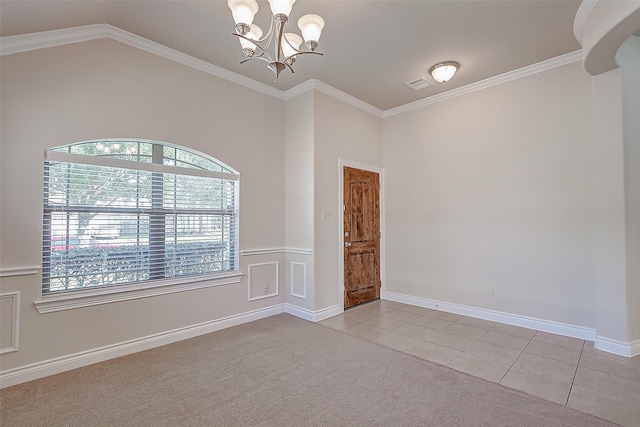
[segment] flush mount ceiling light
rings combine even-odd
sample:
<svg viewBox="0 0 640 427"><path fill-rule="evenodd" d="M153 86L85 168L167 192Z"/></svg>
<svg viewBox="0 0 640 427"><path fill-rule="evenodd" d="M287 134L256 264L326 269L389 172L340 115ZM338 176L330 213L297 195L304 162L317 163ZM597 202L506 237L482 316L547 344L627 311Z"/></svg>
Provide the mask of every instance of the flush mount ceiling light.
<svg viewBox="0 0 640 427"><path fill-rule="evenodd" d="M292 7L296 0L268 0L271 8L272 16L270 27L267 33L263 38L263 31L253 23L254 16L258 10L258 4L256 0L228 0L228 5L231 10L236 26L236 32L232 34L239 37L245 58L241 63L256 59L267 61L267 67L275 74L277 82L282 70L288 68L293 73L294 71L292 67L298 55L307 54L323 55L316 51L321 32L325 24L323 19L318 15L310 14L302 16L297 22L304 38L305 50L300 50L303 41L301 37L294 33L284 33L284 27L288 20ZM272 57L267 51L273 43L273 53Z"/></svg>
<svg viewBox="0 0 640 427"><path fill-rule="evenodd" d="M460 64L454 61L447 61L436 64L429 69L429 72L436 81L441 82L445 82L451 79L459 68L460 68Z"/></svg>

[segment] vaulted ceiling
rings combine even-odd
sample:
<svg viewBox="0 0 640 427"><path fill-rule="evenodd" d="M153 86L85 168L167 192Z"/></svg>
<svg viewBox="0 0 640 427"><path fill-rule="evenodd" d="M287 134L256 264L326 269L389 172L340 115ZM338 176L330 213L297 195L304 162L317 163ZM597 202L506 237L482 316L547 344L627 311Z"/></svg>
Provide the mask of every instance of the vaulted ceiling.
<svg viewBox="0 0 640 427"><path fill-rule="evenodd" d="M309 79L318 79L383 111L578 50L580 46L573 34L573 24L580 0L444 1L299 0L294 4L287 31L299 32L295 24L300 16L311 12L322 16L326 22L317 50L325 53L323 57L309 55L300 57L294 66L295 74L284 71L278 83L262 61L239 64L243 57L238 40L233 35L234 23L226 0L192 1L188 0L94 1L6 1L0 2L0 35L9 36L93 24L106 23L276 88L287 90ZM448 83L436 83L426 72L432 64L453 59L462 65L457 75ZM260 9L254 21L265 30L269 27L269 5L266 0L259 0ZM404 84L422 77L434 84L416 92Z"/></svg>

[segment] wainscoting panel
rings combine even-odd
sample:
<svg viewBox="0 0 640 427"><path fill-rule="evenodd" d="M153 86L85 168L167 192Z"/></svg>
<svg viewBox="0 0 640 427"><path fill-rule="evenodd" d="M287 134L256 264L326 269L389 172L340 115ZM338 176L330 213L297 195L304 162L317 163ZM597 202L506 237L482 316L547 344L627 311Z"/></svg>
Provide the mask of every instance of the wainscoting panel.
<svg viewBox="0 0 640 427"><path fill-rule="evenodd" d="M306 299L306 263L296 262L291 261L290 265L291 289L290 295L296 297Z"/></svg>
<svg viewBox="0 0 640 427"><path fill-rule="evenodd" d="M248 297L249 301L261 299L276 296L279 294L279 262L267 262L248 265Z"/></svg>
<svg viewBox="0 0 640 427"><path fill-rule="evenodd" d="M19 321L20 292L9 292L7 293L0 294L0 354L3 354L18 351Z"/></svg>

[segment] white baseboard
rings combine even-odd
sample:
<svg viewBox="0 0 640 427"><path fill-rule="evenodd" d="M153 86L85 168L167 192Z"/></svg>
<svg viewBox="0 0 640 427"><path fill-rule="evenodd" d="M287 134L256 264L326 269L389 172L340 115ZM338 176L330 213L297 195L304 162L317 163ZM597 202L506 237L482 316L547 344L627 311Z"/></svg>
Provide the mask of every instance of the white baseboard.
<svg viewBox="0 0 640 427"><path fill-rule="evenodd" d="M273 306L144 337L116 344L56 358L0 372L0 389L100 362L165 345L268 317L285 312L308 321L318 322L343 312L343 308L338 305L319 310L313 311L288 304L280 304ZM595 330L583 327L478 308L389 292L384 292L383 299L470 316L493 321L594 341L598 349L625 356L640 355L640 340L626 343L595 336Z"/></svg>
<svg viewBox="0 0 640 427"><path fill-rule="evenodd" d="M620 341L607 338L606 337L596 336L594 345L596 349L628 357L632 357L640 355L640 340L635 341L627 343L627 342Z"/></svg>
<svg viewBox="0 0 640 427"><path fill-rule="evenodd" d="M640 355L640 340L627 343L602 337L596 335L596 329L536 318L463 305L390 292L384 292L383 299L454 313L531 329L577 338L594 342L595 348L615 354L630 357Z"/></svg>
<svg viewBox="0 0 640 427"><path fill-rule="evenodd" d="M315 311L310 310L288 304L285 304L285 312L306 320L314 322L318 322L341 313L344 311L338 305Z"/></svg>
<svg viewBox="0 0 640 427"><path fill-rule="evenodd" d="M99 348L73 354L43 361L0 372L0 388L8 387L74 369L139 352L191 338L246 323L286 312L302 319L317 322L343 312L338 305L315 311L311 311L287 304L279 304L273 306L210 321L136 339Z"/></svg>
<svg viewBox="0 0 640 427"><path fill-rule="evenodd" d="M398 302L464 315L506 324L528 328L581 339L590 341L594 341L596 336L596 331L595 329L548 320L513 314L453 303L417 297L390 292L385 292L385 299Z"/></svg>
<svg viewBox="0 0 640 427"><path fill-rule="evenodd" d="M47 360L24 366L0 372L0 388L3 388L52 375L85 366L176 342L256 320L285 312L285 304L280 304L274 306L210 321L136 339L74 354Z"/></svg>

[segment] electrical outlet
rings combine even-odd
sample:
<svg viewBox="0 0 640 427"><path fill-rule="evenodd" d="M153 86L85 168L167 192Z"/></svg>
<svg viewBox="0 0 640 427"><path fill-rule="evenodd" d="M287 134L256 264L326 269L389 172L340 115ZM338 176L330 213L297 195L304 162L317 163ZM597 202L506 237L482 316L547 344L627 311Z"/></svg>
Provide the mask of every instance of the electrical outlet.
<svg viewBox="0 0 640 427"><path fill-rule="evenodd" d="M268 294L269 292L269 286L268 284L264 284L263 291L264 294Z"/></svg>
<svg viewBox="0 0 640 427"><path fill-rule="evenodd" d="M490 285L489 285L486 290L487 295L490 296L494 296L495 292L494 291L494 286Z"/></svg>

